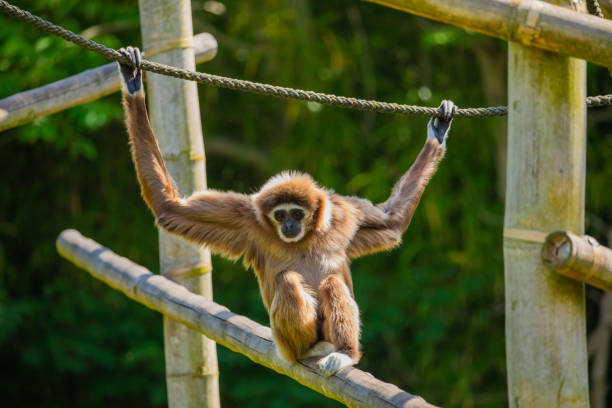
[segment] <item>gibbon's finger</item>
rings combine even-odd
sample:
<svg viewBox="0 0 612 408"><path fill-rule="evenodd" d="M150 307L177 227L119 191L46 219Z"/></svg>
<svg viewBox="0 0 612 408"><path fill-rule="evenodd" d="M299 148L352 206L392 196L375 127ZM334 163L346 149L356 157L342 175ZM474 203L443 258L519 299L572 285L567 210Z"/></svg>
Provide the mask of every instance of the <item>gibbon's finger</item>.
<svg viewBox="0 0 612 408"><path fill-rule="evenodd" d="M452 101L448 100L447 101L447 109L446 111L445 120L449 122L452 120L456 107Z"/></svg>
<svg viewBox="0 0 612 408"><path fill-rule="evenodd" d="M130 60L132 63L133 65L134 59L134 50L132 46L128 46L127 48L127 52L129 53Z"/></svg>
<svg viewBox="0 0 612 408"><path fill-rule="evenodd" d="M439 108L440 114L441 112L441 117L445 122L449 122L452 121L453 116L456 110L456 106L455 105L452 101L448 100L443 100Z"/></svg>
<svg viewBox="0 0 612 408"><path fill-rule="evenodd" d="M139 48L135 47L135 59L134 59L136 66L137 69L141 69L140 68L142 64L142 54Z"/></svg>
<svg viewBox="0 0 612 408"><path fill-rule="evenodd" d="M121 71L125 76L132 77L134 76L133 72L133 68L128 64L117 62L119 64ZM126 58L131 60L131 57L127 49L122 47L118 51L120 54Z"/></svg>
<svg viewBox="0 0 612 408"><path fill-rule="evenodd" d="M442 117L444 121L448 121L450 108L448 100L444 100L443 103L443 112Z"/></svg>
<svg viewBox="0 0 612 408"><path fill-rule="evenodd" d="M119 49L118 48L118 52L123 56L127 58L130 58L129 52L123 47ZM123 64L119 63L122 65L125 65Z"/></svg>
<svg viewBox="0 0 612 408"><path fill-rule="evenodd" d="M118 50L123 56L131 61L133 61L132 55L129 50L129 46L128 48L121 48ZM119 63L126 71L133 75L134 71L133 66L133 64L129 64Z"/></svg>
<svg viewBox="0 0 612 408"><path fill-rule="evenodd" d="M445 116L447 111L448 111L448 100L443 100L441 103L440 107L442 111L443 116Z"/></svg>

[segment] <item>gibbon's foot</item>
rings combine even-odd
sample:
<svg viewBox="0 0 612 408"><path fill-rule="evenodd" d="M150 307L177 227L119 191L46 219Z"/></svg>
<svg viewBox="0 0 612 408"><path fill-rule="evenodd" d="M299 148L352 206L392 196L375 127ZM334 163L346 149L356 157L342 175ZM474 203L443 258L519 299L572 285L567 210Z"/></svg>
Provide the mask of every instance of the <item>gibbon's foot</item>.
<svg viewBox="0 0 612 408"><path fill-rule="evenodd" d="M326 356L330 354L335 351L335 347L332 343L325 341L319 341L305 354L303 358L306 359L314 357L321 357Z"/></svg>
<svg viewBox="0 0 612 408"><path fill-rule="evenodd" d="M130 95L135 95L140 92L142 92L142 70L140 69L142 62L142 58L140 50L136 47L128 46L128 47L119 49L118 52L130 59L132 63L129 65L119 63L119 68L121 80L121 85L123 90Z"/></svg>
<svg viewBox="0 0 612 408"><path fill-rule="evenodd" d="M438 108L441 114L441 117L437 117L431 118L428 124L428 138L435 138L440 145L445 145L446 140L453 116L457 108L451 100L443 100L441 104Z"/></svg>
<svg viewBox="0 0 612 408"><path fill-rule="evenodd" d="M318 363L318 367L328 376L333 375L343 368L355 365L355 362L352 358L345 354L338 352L333 352L322 358Z"/></svg>

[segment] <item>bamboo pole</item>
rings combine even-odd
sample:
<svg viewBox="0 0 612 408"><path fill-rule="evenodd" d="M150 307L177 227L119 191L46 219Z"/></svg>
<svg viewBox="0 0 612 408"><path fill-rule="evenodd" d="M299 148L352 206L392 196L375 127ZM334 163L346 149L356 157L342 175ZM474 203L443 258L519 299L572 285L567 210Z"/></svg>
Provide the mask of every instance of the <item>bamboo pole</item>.
<svg viewBox="0 0 612 408"><path fill-rule="evenodd" d="M28 123L37 118L45 116L85 103L104 97L119 90L120 84L116 63L113 62L49 84L38 88L18 93L0 100L0 131L2 131ZM210 61L215 57L217 50L217 42L211 34L201 33L193 37L193 41L196 64Z"/></svg>
<svg viewBox="0 0 612 408"><path fill-rule="evenodd" d="M316 368L316 358L295 363L288 363L279 356L272 341L270 329L259 324L243 316L238 315L204 297L191 293L183 287L162 276L153 274L145 268L127 259L116 254L92 240L82 236L77 230L65 230L57 238L57 249L61 255L78 266L86 270L94 277L150 308L203 333L220 344L236 352L243 354L255 362L289 377L314 390L351 407L371 407L436 408L419 397L408 393L391 384L385 383L377 379L370 374L355 368L346 368L329 378Z"/></svg>
<svg viewBox="0 0 612 408"><path fill-rule="evenodd" d="M506 311L506 350L508 377L509 403L510 408L589 407L584 284L556 274L545 267L541 259L541 232L563 228L583 233L586 148L586 108L584 103L586 83L586 65L584 61L509 42L508 156L504 248Z"/></svg>
<svg viewBox="0 0 612 408"><path fill-rule="evenodd" d="M187 196L196 191L206 190L205 158L196 83L148 73L147 86L151 123L157 138L168 172L175 182L180 194ZM219 408L218 369L215 343L172 318L163 317L166 377L169 408ZM139 0L140 17L144 54L152 61L195 71L190 0ZM159 229L159 240L161 273L196 294L212 300L212 265L209 251Z"/></svg>
<svg viewBox="0 0 612 408"><path fill-rule="evenodd" d="M612 22L589 15L583 14L538 0L365 0L397 9L509 41L514 41L522 44L576 57L607 67L612 65ZM560 3L570 5L570 0Z"/></svg>
<svg viewBox="0 0 612 408"><path fill-rule="evenodd" d="M591 285L607 291L612 291L612 250L601 245L593 238L589 236L579 236L567 231L557 231L548 235L541 254L545 265L558 273Z"/></svg>

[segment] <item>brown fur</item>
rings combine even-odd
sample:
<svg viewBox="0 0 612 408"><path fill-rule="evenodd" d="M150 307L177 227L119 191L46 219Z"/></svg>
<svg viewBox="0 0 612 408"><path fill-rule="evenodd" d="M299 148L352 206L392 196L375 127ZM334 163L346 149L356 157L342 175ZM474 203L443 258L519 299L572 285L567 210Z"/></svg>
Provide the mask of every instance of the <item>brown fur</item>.
<svg viewBox="0 0 612 408"><path fill-rule="evenodd" d="M144 199L156 217L158 226L232 259L243 257L245 266L253 268L257 277L263 301L270 314L274 339L281 354L290 361L300 358L320 337L333 343L337 351L348 354L356 363L360 356L359 343L360 332L359 311L353 297L353 288L349 265L350 260L368 254L392 248L400 243L402 234L408 226L425 187L444 154L444 146L430 138L409 171L400 179L387 201L375 206L370 201L356 197L345 197L320 187L308 175L296 173L280 175L272 179L256 194L248 195L231 192L208 191L194 194L185 200L180 198L165 168L162 157L150 126L142 94L130 95L124 93L124 105L133 158ZM266 214L280 203L297 203L310 211L309 217L303 223L306 233L299 242L285 243L277 234L275 227Z"/></svg>
<svg viewBox="0 0 612 408"><path fill-rule="evenodd" d="M306 353L318 339L317 304L311 289L305 285L301 275L294 271L286 271L278 274L275 279L275 293L270 312L272 335L281 355L287 360L292 362Z"/></svg>
<svg viewBox="0 0 612 408"><path fill-rule="evenodd" d="M331 342L335 346L337 351L347 354L355 361L360 360L361 354L359 347L360 331L360 326L359 311L356 303L342 280L336 275L328 275L321 283L319 289L321 301L321 308L323 316L323 323L322 328L324 340Z"/></svg>

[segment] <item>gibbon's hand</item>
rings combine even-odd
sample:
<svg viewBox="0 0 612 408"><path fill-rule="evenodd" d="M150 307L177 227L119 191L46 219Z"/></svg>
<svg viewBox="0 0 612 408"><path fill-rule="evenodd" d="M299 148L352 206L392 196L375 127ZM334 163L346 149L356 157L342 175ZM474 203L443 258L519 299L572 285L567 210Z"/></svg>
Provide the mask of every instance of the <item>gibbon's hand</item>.
<svg viewBox="0 0 612 408"><path fill-rule="evenodd" d="M142 58L140 50L136 47L128 46L128 47L117 50L124 56L128 58L133 62L129 65L119 63L119 68L122 88L127 94L134 95L142 91L142 71L140 67L142 63Z"/></svg>
<svg viewBox="0 0 612 408"><path fill-rule="evenodd" d="M457 108L451 100L443 100L439 108L441 112L441 117L435 117L430 119L427 130L428 138L435 138L439 144L445 146L446 138L447 138L453 116Z"/></svg>

